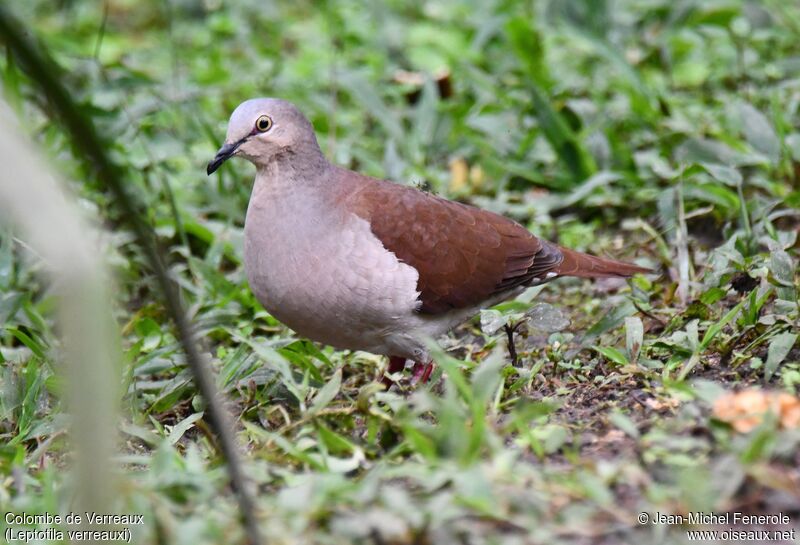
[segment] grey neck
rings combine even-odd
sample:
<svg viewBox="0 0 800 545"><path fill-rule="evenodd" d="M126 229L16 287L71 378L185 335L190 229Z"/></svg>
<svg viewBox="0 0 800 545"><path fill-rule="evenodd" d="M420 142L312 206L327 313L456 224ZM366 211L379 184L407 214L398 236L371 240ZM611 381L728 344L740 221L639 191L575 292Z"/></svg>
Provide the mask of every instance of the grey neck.
<svg viewBox="0 0 800 545"><path fill-rule="evenodd" d="M306 146L300 151L288 148L283 149L270 159L268 163L257 166L258 176L269 179L280 179L288 181L304 180L309 181L319 177L332 167L318 146Z"/></svg>
<svg viewBox="0 0 800 545"><path fill-rule="evenodd" d="M283 150L274 156L265 165L257 165L257 172L250 203L249 209L279 208L285 205L286 199L299 199L310 203L321 199L331 188L331 171L334 167L327 160L318 147L307 147L302 153L289 149Z"/></svg>

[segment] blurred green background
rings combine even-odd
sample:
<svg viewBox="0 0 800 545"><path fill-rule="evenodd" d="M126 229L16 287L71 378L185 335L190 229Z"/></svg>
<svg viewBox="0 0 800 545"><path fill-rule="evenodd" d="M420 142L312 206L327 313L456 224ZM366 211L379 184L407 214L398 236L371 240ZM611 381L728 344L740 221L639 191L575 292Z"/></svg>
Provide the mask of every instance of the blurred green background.
<svg viewBox="0 0 800 545"><path fill-rule="evenodd" d="M638 525L636 513L725 510L787 512L800 524L799 433L780 413L748 433L735 432L711 407L722 391L760 385L796 396L800 378L797 342L797 237L800 208L800 4L782 1L621 0L416 2L215 0L26 0L6 3L64 69L63 80L84 112L94 119L154 224L234 415L247 456L247 476L257 485L260 522L271 543L482 543L685 541L682 528ZM241 233L254 170L233 160L210 178L204 168L224 138L227 117L239 102L258 95L290 99L312 120L324 152L337 164L501 212L562 245L649 264L661 273L627 283L563 281L486 312L443 342L453 357L439 356L447 377L433 387L383 392L376 385L382 360L369 354L338 352L300 340L264 312L248 290L241 266ZM0 58L4 94L30 135L67 179L93 223L117 278L116 306L125 359L120 461L126 475L115 511L145 513L146 524L133 535L143 543L234 543L241 539L241 525L192 382L154 282L110 198L75 159L69 136L51 119L40 95L9 54ZM69 458L58 394L59 347L52 328L52 297L35 274L42 265L8 229L0 239L0 510L64 512L71 498L60 470ZM516 340L522 366L509 366L503 323L523 322Z"/></svg>

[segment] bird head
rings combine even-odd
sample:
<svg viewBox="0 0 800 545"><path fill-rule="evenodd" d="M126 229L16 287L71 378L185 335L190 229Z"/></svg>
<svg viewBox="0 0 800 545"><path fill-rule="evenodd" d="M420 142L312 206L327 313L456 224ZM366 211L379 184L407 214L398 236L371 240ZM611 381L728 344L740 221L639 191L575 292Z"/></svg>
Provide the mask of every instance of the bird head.
<svg viewBox="0 0 800 545"><path fill-rule="evenodd" d="M257 98L245 101L236 108L230 117L225 142L207 166L207 174L212 174L229 158L235 156L243 157L258 167L265 167L277 156L286 152L303 155L313 152L320 153L313 127L303 114L290 102L273 98Z"/></svg>

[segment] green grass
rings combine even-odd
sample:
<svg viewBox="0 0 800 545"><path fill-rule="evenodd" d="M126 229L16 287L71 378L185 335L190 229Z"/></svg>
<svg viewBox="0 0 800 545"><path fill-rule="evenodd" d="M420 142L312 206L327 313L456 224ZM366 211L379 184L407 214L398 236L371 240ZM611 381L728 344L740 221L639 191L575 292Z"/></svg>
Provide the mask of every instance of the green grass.
<svg viewBox="0 0 800 545"><path fill-rule="evenodd" d="M800 433L769 420L745 435L712 417L711 405L722 392L756 385L797 395L800 382L797 273L800 202L800 10L790 2L706 2L634 1L382 3L338 0L324 2L32 1L11 6L68 71L67 84L101 130L116 161L125 168L160 238L236 422L248 478L257 491L260 524L270 543L567 543L685 542L684 528L637 524L637 513L702 511L785 512L800 527ZM244 162L230 161L212 178L204 168L222 140L228 115L240 101L255 96L276 96L293 100L312 119L324 150L337 163L377 176L417 185L511 216L544 237L578 249L647 263L660 273L625 282L562 280L482 314L447 337L431 386L384 391L377 384L382 359L365 353L337 352L298 338L263 310L248 289L241 265L243 221L253 172ZM81 168L63 131L39 107L41 100L9 55L0 59L5 98L17 109L26 131L68 180L93 222L106 230L107 256L116 280L116 310L124 353L120 463L123 481L113 511L145 514L134 536L141 543L238 543L243 538L237 508L198 397L156 287L112 201ZM53 297L36 274L43 264L8 230L0 232L0 512L69 512L67 419L60 401L60 342L53 328ZM520 367L510 366L503 323L522 323L515 338ZM396 81L400 70L422 74L422 85ZM431 77L446 68L446 94Z"/></svg>

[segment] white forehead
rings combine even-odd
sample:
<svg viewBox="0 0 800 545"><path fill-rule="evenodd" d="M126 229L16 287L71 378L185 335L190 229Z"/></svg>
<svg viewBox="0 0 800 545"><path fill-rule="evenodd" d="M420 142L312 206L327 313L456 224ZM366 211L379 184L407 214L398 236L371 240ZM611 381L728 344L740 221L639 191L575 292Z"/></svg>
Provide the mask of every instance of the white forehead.
<svg viewBox="0 0 800 545"><path fill-rule="evenodd" d="M257 119L262 115L269 115L274 121L281 117L288 116L292 116L299 111L293 105L286 101L273 98L254 98L243 102L232 112L228 125L228 140L235 140L250 133Z"/></svg>

